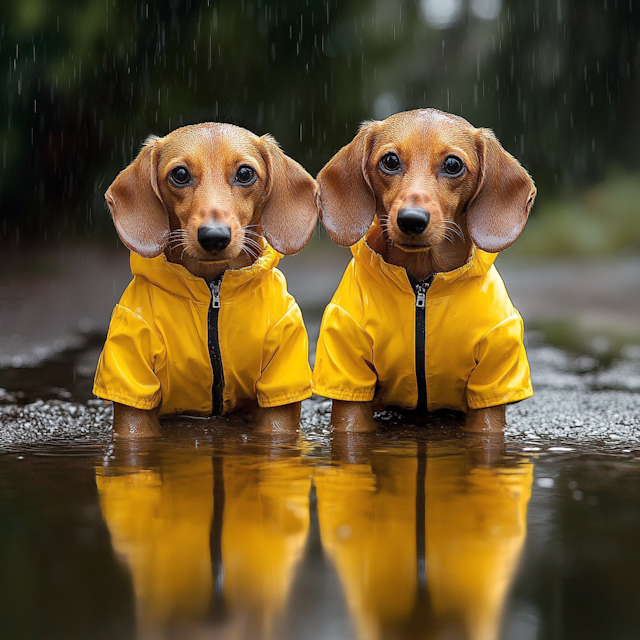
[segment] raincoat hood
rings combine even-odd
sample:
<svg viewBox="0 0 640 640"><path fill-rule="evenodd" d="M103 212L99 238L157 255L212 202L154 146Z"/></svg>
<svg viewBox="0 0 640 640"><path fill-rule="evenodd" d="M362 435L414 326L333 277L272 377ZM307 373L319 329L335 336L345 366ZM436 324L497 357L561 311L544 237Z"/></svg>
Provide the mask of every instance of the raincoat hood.
<svg viewBox="0 0 640 640"><path fill-rule="evenodd" d="M410 285L406 270L402 267L386 262L382 256L370 247L370 241L373 235L378 233L377 227L372 227L360 241L351 247L352 254L357 263L367 270L371 278L388 285L392 283L404 289ZM487 274L496 260L498 254L485 252L479 249L474 245L472 249L472 254L465 264L458 268L449 272L437 273L434 278L430 295L437 295L437 292L455 281L481 277Z"/></svg>
<svg viewBox="0 0 640 640"><path fill-rule="evenodd" d="M151 284L167 292L168 294L196 301L201 299L203 295L209 296L209 289L205 280L190 273L184 266L168 262L163 254L155 258L147 259L131 251L130 258L131 275L144 277ZM233 297L238 295L245 287L250 288L260 287L264 279L278 264L283 255L279 253L264 241L263 252L253 264L240 269L225 271L222 285L225 289L226 297Z"/></svg>

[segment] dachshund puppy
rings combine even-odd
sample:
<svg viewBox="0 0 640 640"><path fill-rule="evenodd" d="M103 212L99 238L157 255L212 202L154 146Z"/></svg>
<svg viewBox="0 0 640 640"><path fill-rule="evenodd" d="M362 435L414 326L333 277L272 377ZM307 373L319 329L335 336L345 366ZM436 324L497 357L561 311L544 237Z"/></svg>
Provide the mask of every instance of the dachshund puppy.
<svg viewBox="0 0 640 640"><path fill-rule="evenodd" d="M114 402L114 433L141 437L159 432L158 416L185 414L200 416L223 415L239 408L258 409L258 429L272 431L297 429L301 401L311 395L311 376L308 361L308 339L299 308L287 290L283 274L275 268L282 254L294 254L307 244L317 222L317 183L302 167L282 152L272 136L259 136L229 124L207 123L180 128L163 138L149 137L136 159L120 173L105 195L117 232L131 252L132 281L114 311L94 382L94 395Z"/></svg>
<svg viewBox="0 0 640 640"><path fill-rule="evenodd" d="M340 150L319 173L320 215L330 237L339 245L352 246L353 258L323 318L314 371L314 392L333 399L333 425L348 430L372 430L372 409L390 406L431 411L446 408L466 412L468 430L501 429L504 425L504 405L532 396L529 368L523 344L523 324L493 264L497 253L514 242L524 227L537 191L529 175L487 129L476 129L463 119L431 108L396 114L381 122L365 122L352 142Z"/></svg>

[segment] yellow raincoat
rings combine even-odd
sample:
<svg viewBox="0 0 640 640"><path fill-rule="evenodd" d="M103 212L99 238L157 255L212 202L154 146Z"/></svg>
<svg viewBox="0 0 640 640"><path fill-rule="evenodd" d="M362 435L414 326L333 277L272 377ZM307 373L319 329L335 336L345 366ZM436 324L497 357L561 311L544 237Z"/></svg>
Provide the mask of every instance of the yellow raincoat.
<svg viewBox="0 0 640 640"><path fill-rule="evenodd" d="M496 254L486 253L474 247L471 258L464 266L450 272L436 274L426 296L426 334L425 359L427 407L429 411L445 408L464 411L519 401L533 395L528 363L523 343L523 321L510 299L503 282L493 264ZM338 400L353 401L374 401L375 407L392 406L414 410L418 402L415 349L416 296L404 269L388 263L366 243L372 234L381 232L375 225L361 241L352 247L353 257L331 302L324 313L316 355L314 374L314 393Z"/></svg>
<svg viewBox="0 0 640 640"><path fill-rule="evenodd" d="M150 409L159 406L161 415L174 414L211 415L213 407L212 390L214 377L210 354L208 321L212 295L205 280L192 275L181 265L169 263L163 255L147 260L132 252L131 263L133 279L113 312L106 343L98 364L93 391L96 396L141 409ZM279 406L308 398L311 394L311 374L308 362L308 338L299 307L287 290L283 274L275 268L282 255L266 244L263 254L253 265L242 269L225 271L221 284L218 323L219 350L223 368L222 414L232 411L245 401L257 401L261 407Z"/></svg>

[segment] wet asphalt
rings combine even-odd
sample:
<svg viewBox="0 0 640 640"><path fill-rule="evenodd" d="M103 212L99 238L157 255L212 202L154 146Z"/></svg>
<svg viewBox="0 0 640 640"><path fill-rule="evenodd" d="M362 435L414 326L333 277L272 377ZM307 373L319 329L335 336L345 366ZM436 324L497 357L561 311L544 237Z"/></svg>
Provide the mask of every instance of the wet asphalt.
<svg viewBox="0 0 640 640"><path fill-rule="evenodd" d="M506 440L516 441L534 451L557 446L583 446L628 453L640 451L640 349L634 342L636 333L640 336L640 260L627 258L615 261L510 263L498 265L513 299L529 326L572 315L595 328L594 348L588 356L570 352L546 345L543 332L528 332L528 350L535 392L535 397L509 407ZM113 305L130 279L127 252L102 249L65 251L59 249L37 254L21 253L4 257L0 277L0 374L20 373L17 379L36 378L47 362L71 353L74 385L79 380L89 390L101 338L105 334ZM42 443L107 442L110 437L112 408L96 399L78 398L55 380L47 380L47 392L37 399L37 384L27 397L21 388L0 389L0 449L14 451ZM333 292L349 257L349 251L313 244L302 255L284 259L282 266L294 295L303 309L312 341L317 334L321 311ZM304 403L301 430L321 438L328 437L329 403L318 397ZM609 325L631 341L616 352L598 355L598 346L608 339L601 328Z"/></svg>
<svg viewBox="0 0 640 640"><path fill-rule="evenodd" d="M528 446L534 451L563 445L592 447L597 449L631 453L640 451L640 359L614 361L610 367L600 369L592 359L573 357L558 349L546 346L533 346L528 349L535 392L534 397L511 406L507 410L506 440ZM24 406L14 394L0 390L0 449L16 451L29 446L47 443L70 445L75 442L106 443L110 440L112 412L111 406L95 399L82 402L60 399L39 399ZM321 397L304 402L301 429L314 438L329 438L330 403ZM224 418L212 419L208 424L213 430ZM204 423L198 420L195 424L200 429ZM388 416L381 414L382 425ZM426 428L437 429L437 425Z"/></svg>

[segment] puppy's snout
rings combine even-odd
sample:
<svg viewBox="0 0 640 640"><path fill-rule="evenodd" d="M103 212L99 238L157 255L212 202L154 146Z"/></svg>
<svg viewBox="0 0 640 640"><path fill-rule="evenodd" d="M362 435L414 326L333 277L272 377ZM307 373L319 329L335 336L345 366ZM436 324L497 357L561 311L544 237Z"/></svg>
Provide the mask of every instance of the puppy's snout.
<svg viewBox="0 0 640 640"><path fill-rule="evenodd" d="M228 225L219 223L215 224L202 225L198 228L197 237L199 243L204 250L210 252L221 251L228 246L231 240L231 230Z"/></svg>
<svg viewBox="0 0 640 640"><path fill-rule="evenodd" d="M423 232L428 226L430 219L430 213L426 209L420 208L415 208L403 207L398 211L397 218L397 223L400 230L404 233L410 235L417 235Z"/></svg>

